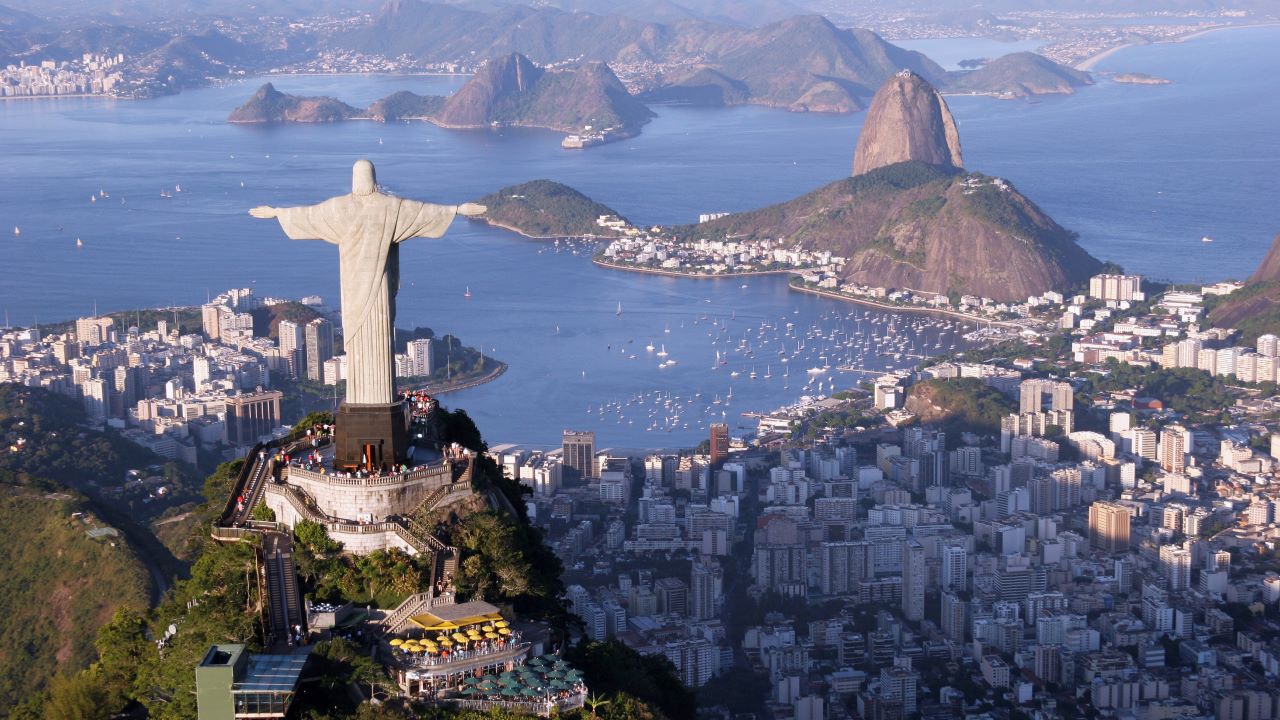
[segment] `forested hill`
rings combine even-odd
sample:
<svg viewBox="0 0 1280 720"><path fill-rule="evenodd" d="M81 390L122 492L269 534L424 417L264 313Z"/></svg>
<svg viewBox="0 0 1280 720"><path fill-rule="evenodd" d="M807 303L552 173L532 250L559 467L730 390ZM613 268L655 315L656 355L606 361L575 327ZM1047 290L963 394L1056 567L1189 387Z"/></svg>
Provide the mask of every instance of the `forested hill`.
<svg viewBox="0 0 1280 720"><path fill-rule="evenodd" d="M596 221L602 215L618 215L613 209L589 198L573 188L550 180L536 180L506 187L474 201L487 207L487 212L478 219L533 237L605 235L618 234L614 230L598 225Z"/></svg>

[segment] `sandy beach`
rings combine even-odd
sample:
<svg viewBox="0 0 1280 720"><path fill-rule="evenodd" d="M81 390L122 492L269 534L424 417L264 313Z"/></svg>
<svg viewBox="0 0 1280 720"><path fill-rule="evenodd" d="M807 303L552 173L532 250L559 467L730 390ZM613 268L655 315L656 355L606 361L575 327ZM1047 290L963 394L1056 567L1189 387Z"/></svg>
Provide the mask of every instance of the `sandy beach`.
<svg viewBox="0 0 1280 720"><path fill-rule="evenodd" d="M1150 43L1138 42L1128 42L1105 49L1088 57L1074 65L1075 69L1083 71L1090 70L1103 60L1120 51L1130 47L1151 44L1157 44L1180 43L1213 33L1225 30L1276 26L1280 24L1276 23L1258 23L1254 24L1232 24L1209 27L1178 37L1166 40L1161 40Z"/></svg>

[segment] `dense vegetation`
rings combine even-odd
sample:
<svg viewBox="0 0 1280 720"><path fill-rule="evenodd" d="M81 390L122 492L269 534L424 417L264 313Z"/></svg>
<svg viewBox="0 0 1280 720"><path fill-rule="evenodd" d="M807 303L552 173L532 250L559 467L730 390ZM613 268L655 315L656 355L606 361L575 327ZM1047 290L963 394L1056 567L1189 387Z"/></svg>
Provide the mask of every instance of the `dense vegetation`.
<svg viewBox="0 0 1280 720"><path fill-rule="evenodd" d="M27 483L54 481L57 485L69 487L95 486L106 487L123 485L129 470L145 468L163 461L153 454L111 432L101 432L78 426L84 419L84 409L73 399L41 389L3 382L0 386L0 445L22 449L0 455L0 473L6 473L7 481Z"/></svg>
<svg viewBox="0 0 1280 720"><path fill-rule="evenodd" d="M597 225L596 220L600 215L618 215L614 210L589 198L571 187L549 180L535 180L503 188L474 201L487 207L487 211L481 219L516 231L522 234L535 237L612 235L614 231Z"/></svg>
<svg viewBox="0 0 1280 720"><path fill-rule="evenodd" d="M7 486L0 495L0 527L5 528L6 550L0 557L0 577L4 578L4 592L0 594L0 714L4 715L31 693L40 693L58 672L72 674L95 659L94 634L119 608L138 612L146 607L149 584L146 570L129 545L119 536L90 537L86 532L95 529L105 530L109 527L88 515L78 518L71 515L88 509L86 504L64 495L43 495Z"/></svg>
<svg viewBox="0 0 1280 720"><path fill-rule="evenodd" d="M1210 321L1216 326L1234 328L1240 331L1239 342L1251 346L1261 334L1280 334L1280 281L1252 282L1226 297L1209 296L1206 303Z"/></svg>
<svg viewBox="0 0 1280 720"><path fill-rule="evenodd" d="M122 334L130 327L137 327L140 332L148 332L156 330L158 321L167 321L170 330L178 329L180 333L184 334L201 331L202 325L201 309L197 307L180 307L176 308L157 308L107 313L105 316L114 319L117 332ZM75 331L75 320L52 323L46 323L39 326L42 336L53 334L64 334Z"/></svg>
<svg viewBox="0 0 1280 720"><path fill-rule="evenodd" d="M440 414L442 438L449 443L456 442L476 453L472 487L489 498L499 510L468 513L460 517L455 514L439 533L462 553L456 582L460 595L510 603L520 612L562 626L570 620L561 598L564 589L560 577L563 568L559 558L544 544L541 531L528 522L524 497L531 492L528 487L506 477L493 460L483 454L488 448L475 424L463 410L448 411L442 408Z"/></svg>
<svg viewBox="0 0 1280 720"><path fill-rule="evenodd" d="M1011 400L976 378L928 379L912 386L908 392L906 408L920 416L922 423L940 424L950 432L965 431L991 435L999 432L1001 418L1017 409Z"/></svg>
<svg viewBox="0 0 1280 720"><path fill-rule="evenodd" d="M282 303L260 306L251 312L253 319L253 331L255 336L268 337L279 340L278 327L280 322L286 320L302 325L310 322L315 319L323 317L321 313L313 307L296 301L287 301Z"/></svg>
<svg viewBox="0 0 1280 720"><path fill-rule="evenodd" d="M375 102L369 107L368 114L372 119L384 122L392 122L402 119L425 119L437 113L444 104L445 98L441 96L423 96L407 91L401 91L392 94Z"/></svg>
<svg viewBox="0 0 1280 720"><path fill-rule="evenodd" d="M1148 397L1160 400L1166 408L1188 415L1191 420L1196 422L1221 420L1230 423L1228 411L1234 401L1234 396L1222 378L1194 368L1148 368L1107 360L1107 374L1088 374L1089 383L1083 391L1092 393L1115 391L1136 387L1138 397Z"/></svg>
<svg viewBox="0 0 1280 720"><path fill-rule="evenodd" d="M676 678L674 665L663 655L642 655L616 639L603 642L585 641L569 648L564 655L573 666L583 669L585 680L592 691L605 695L624 694L656 709L672 720L691 720L695 715L695 695L687 688ZM632 718L636 715L624 714L620 717Z"/></svg>

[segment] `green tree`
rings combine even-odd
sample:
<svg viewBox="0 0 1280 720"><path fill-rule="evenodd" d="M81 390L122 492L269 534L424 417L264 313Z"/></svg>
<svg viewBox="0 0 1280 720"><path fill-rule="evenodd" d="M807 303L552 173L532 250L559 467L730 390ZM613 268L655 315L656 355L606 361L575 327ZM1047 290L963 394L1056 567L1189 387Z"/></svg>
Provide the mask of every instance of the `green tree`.
<svg viewBox="0 0 1280 720"><path fill-rule="evenodd" d="M260 501L251 511L251 518L256 521L273 522L277 519L274 511L263 502Z"/></svg>
<svg viewBox="0 0 1280 720"><path fill-rule="evenodd" d="M84 672L71 675L57 676L51 684L49 695L44 705L44 717L48 720L105 720L113 714L108 702L108 693L101 685L98 677L92 672Z"/></svg>
<svg viewBox="0 0 1280 720"><path fill-rule="evenodd" d="M123 707L132 696L132 683L139 667L154 647L146 638L146 620L140 612L128 607L117 610L111 621L99 629L95 644L99 659L95 666L102 689L108 696L108 704L117 708Z"/></svg>
<svg viewBox="0 0 1280 720"><path fill-rule="evenodd" d="M342 544L329 536L324 525L303 518L294 525L294 536L298 543L317 555L321 555L339 552L342 548Z"/></svg>
<svg viewBox="0 0 1280 720"><path fill-rule="evenodd" d="M697 702L694 694L681 683L670 660L661 655L642 655L615 639L604 642L583 642L568 649L565 654L568 661L582 670L587 685L596 693L607 695L624 693L647 705L657 708L663 715L674 720L692 720Z"/></svg>

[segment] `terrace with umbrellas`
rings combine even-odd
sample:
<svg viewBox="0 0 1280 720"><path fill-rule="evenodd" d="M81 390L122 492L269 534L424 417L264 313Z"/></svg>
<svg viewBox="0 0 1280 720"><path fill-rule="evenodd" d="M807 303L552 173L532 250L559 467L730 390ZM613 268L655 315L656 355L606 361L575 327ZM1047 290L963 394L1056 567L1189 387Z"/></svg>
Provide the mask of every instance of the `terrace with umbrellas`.
<svg viewBox="0 0 1280 720"><path fill-rule="evenodd" d="M404 693L412 697L448 702L474 709L498 707L541 715L583 706L586 693L581 674L557 655L532 656L533 644L492 605L481 601L432 607L430 611L411 617L412 629L401 635L384 638L382 655Z"/></svg>

